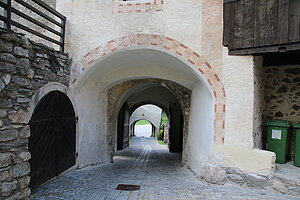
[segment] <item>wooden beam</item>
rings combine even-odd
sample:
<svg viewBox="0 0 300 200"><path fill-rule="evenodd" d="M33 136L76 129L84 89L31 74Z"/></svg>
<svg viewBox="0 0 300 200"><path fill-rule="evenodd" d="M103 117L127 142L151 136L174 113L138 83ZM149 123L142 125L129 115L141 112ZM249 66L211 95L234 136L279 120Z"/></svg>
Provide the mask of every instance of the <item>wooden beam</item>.
<svg viewBox="0 0 300 200"><path fill-rule="evenodd" d="M281 52L282 53L289 52L300 51L300 42L296 43L281 45L276 45L257 47L247 48L233 49L229 49L229 55L261 55L271 53L277 53Z"/></svg>
<svg viewBox="0 0 300 200"><path fill-rule="evenodd" d="M242 1L240 0L224 0L224 4L231 3L239 1Z"/></svg>

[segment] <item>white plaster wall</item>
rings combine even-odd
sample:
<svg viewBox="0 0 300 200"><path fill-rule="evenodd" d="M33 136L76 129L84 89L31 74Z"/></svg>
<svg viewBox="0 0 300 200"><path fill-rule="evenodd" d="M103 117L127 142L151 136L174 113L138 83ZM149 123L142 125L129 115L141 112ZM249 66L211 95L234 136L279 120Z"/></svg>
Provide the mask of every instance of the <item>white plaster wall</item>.
<svg viewBox="0 0 300 200"><path fill-rule="evenodd" d="M161 115L162 109L156 106L152 105L144 105L135 110L132 114L130 118L130 125L135 122L141 119L144 119L149 121L157 128L155 129L159 129L161 119Z"/></svg>
<svg viewBox="0 0 300 200"><path fill-rule="evenodd" d="M186 147L185 151L186 155L186 160L188 167L192 169L196 174L200 174L201 168L210 155L212 151L212 147L214 139L213 134L214 119L213 100L212 96L205 85L199 82L194 85L192 92L190 117L189 126L189 133Z"/></svg>
<svg viewBox="0 0 300 200"><path fill-rule="evenodd" d="M72 20L73 12L73 0L56 0L56 10L63 14L63 15L67 17L66 26L65 40L65 44L68 49L69 45L70 47L72 42L71 35L73 31L72 30L72 24L70 23L75 23L77 22Z"/></svg>
<svg viewBox="0 0 300 200"><path fill-rule="evenodd" d="M142 78L150 78L152 77L174 81L190 89L197 80L199 80L195 67L189 66L178 57L178 55L171 55L163 50L159 50L142 47L141 48L137 48L122 50L114 53L109 56L102 59L98 62L90 69L86 71L83 76L78 78L80 80L78 85L77 83L75 90L80 90L82 83L91 82L105 84L108 86L113 84L120 83L127 80Z"/></svg>
<svg viewBox="0 0 300 200"><path fill-rule="evenodd" d="M225 145L235 145L253 148L253 117L254 95L254 86L253 63L253 56L228 56L228 51L224 47L224 60L223 79L223 83L225 87L226 93L226 105L225 128Z"/></svg>
<svg viewBox="0 0 300 200"><path fill-rule="evenodd" d="M78 146L77 148L78 154L78 158L77 163L78 167L83 167L88 165L101 163L106 162L110 162L110 157L109 153L107 149L107 140L106 135L107 123L101 123L107 120L105 115L106 111L107 103L107 93L104 89L99 95L99 92L95 92L95 89L100 92L99 85L97 89L95 85L87 83L78 93L74 94L76 101L77 105L80 105L80 108L78 112L79 122Z"/></svg>
<svg viewBox="0 0 300 200"><path fill-rule="evenodd" d="M67 33L67 50L73 57L75 62L89 51L100 45L104 44L108 41L117 38L121 36L139 33L159 34L173 38L185 44L194 50L199 51L201 43L201 12L202 0L186 0L182 1L172 0L165 1L162 12L157 12L126 13L120 14L112 14L113 2L112 0L101 1L97 0L82 1L78 0L57 0L57 9L68 16L67 27L73 31ZM70 14L70 9L72 10L72 14ZM184 34L182 34L182 30L184 30Z"/></svg>

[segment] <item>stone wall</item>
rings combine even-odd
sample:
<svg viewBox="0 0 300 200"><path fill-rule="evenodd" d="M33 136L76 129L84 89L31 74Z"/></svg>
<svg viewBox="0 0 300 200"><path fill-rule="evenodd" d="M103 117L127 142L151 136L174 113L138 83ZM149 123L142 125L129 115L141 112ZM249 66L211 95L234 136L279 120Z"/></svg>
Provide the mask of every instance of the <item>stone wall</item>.
<svg viewBox="0 0 300 200"><path fill-rule="evenodd" d="M29 185L30 179L28 175L30 171L30 166L29 162L31 155L28 149L28 139L30 136L30 128L28 124L30 117L29 109L32 98L36 91L47 83L54 82L59 82L67 86L69 82L70 66L70 61L67 55L53 50L42 45L37 44L27 39L22 35L9 31L1 29L0 32L0 199L25 199L30 193Z"/></svg>
<svg viewBox="0 0 300 200"><path fill-rule="evenodd" d="M288 65L284 66L263 66L264 74L264 99L265 101L263 115L263 123L270 119L278 119L291 121L293 123L300 122L300 65ZM294 151L294 135L292 131L289 140L289 150L290 158L288 159L293 159Z"/></svg>
<svg viewBox="0 0 300 200"><path fill-rule="evenodd" d="M296 65L292 66L268 66L264 67L265 85L265 104L264 115L265 119L279 119L288 120L292 122L300 122L300 65Z"/></svg>
<svg viewBox="0 0 300 200"><path fill-rule="evenodd" d="M267 66L263 66L263 58L259 56L255 57L254 76L254 93L255 97L254 112L254 120L253 133L254 147L262 149L266 149L266 127L263 125L269 120L274 119L287 120L293 123L300 122L300 65ZM291 157L288 159L293 159L294 139L294 135L292 131L289 139L289 153Z"/></svg>
<svg viewBox="0 0 300 200"><path fill-rule="evenodd" d="M235 168L228 167L222 168L211 165L205 167L205 176L202 178L209 183L223 185L231 186L236 186L238 185L242 187L247 188L257 189L263 191L267 191L278 192L292 196L299 197L300 193L300 183L296 177L290 177L288 176L296 172L295 171L288 173L280 174L282 173L274 173L270 176L264 176L251 173L246 173L242 171Z"/></svg>

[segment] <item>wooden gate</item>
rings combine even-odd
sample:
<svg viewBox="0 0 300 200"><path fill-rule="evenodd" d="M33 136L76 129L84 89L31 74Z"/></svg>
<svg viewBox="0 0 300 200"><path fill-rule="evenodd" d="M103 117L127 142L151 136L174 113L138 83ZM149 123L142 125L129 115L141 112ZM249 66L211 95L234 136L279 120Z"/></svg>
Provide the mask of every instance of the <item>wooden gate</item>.
<svg viewBox="0 0 300 200"><path fill-rule="evenodd" d="M126 148L129 147L129 120L130 116L127 102L125 102L119 112L118 117L117 136L117 150L121 150Z"/></svg>
<svg viewBox="0 0 300 200"><path fill-rule="evenodd" d="M50 179L58 175L69 168L75 165L76 137L76 122L75 113L72 104L67 96L63 92L55 91L49 93L42 98L35 109L29 124L31 129L31 136L29 139L29 150L32 157L30 161L31 170L30 175L31 179L30 188L35 188Z"/></svg>

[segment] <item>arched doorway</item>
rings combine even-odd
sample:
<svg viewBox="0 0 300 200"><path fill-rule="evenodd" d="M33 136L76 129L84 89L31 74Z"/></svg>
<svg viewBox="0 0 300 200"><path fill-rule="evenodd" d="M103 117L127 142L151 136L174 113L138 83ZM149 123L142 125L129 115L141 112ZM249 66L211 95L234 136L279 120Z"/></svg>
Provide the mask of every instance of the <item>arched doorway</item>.
<svg viewBox="0 0 300 200"><path fill-rule="evenodd" d="M31 136L29 139L29 151L31 155L30 165L31 169L30 175L31 179L30 186L33 189L50 179L60 174L64 171L75 165L76 139L76 121L74 109L70 100L65 94L59 91L52 91L47 94L40 100L35 109L30 120Z"/></svg>
<svg viewBox="0 0 300 200"><path fill-rule="evenodd" d="M144 129L145 130L150 133L150 137L156 137L158 133L160 128L162 115L163 109L156 105L150 104L144 104L146 105L142 105L137 108L134 107L134 108L130 110L134 110L131 115L130 118L130 136L134 136L136 132L137 131L142 133ZM146 125L142 128L137 128L143 130L139 130L141 131L134 129L142 125ZM147 123L149 127L150 126L151 127L147 128ZM148 130L151 129L150 131Z"/></svg>
<svg viewBox="0 0 300 200"><path fill-rule="evenodd" d="M135 85L128 90L127 91L122 99L123 103L118 113L117 124L117 150L123 149L129 146L130 118L135 111L142 106L149 104L156 105L168 113L169 123L169 151L181 153L183 149L183 142L184 122L183 109L181 104L185 104L184 110L185 108L186 112L189 108L189 96L190 91L188 89L178 85L173 85L174 87L178 86L179 90L186 94L183 100L179 101L174 92L167 88L157 83L156 81L160 82L163 80L155 80L153 83L152 80L138 80ZM186 117L186 121L185 123L187 132L188 117ZM118 86L111 89L114 90L118 88Z"/></svg>
<svg viewBox="0 0 300 200"><path fill-rule="evenodd" d="M154 137L153 135L153 131L154 127L152 123L147 120L139 120L135 122L130 126L134 127L133 132L134 136L139 137Z"/></svg>
<svg viewBox="0 0 300 200"><path fill-rule="evenodd" d="M125 37L110 41L104 46L98 47L84 56L81 61L74 64L70 87L83 110L79 112L81 121L79 127L79 142L78 149L79 155L78 164L81 168L87 165L113 161L113 157L117 149L117 122L119 111L130 94L127 90L135 87L139 90L154 84L167 88L177 97L182 107L184 121L182 162L197 171L208 159L212 153L214 144L223 144L225 131L226 96L221 77L210 64L206 62L199 54L186 46L172 39L155 35L134 35L129 37ZM182 87L189 90L190 95L183 92ZM189 98L189 102L184 101Z"/></svg>

